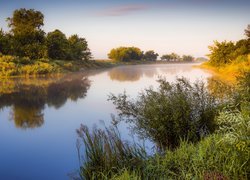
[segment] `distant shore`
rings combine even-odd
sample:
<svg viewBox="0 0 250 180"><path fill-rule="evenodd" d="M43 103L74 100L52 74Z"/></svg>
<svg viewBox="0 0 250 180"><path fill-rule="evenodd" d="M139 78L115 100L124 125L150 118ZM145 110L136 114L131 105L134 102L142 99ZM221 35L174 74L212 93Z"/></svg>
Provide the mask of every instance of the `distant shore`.
<svg viewBox="0 0 250 180"><path fill-rule="evenodd" d="M88 70L102 69L116 67L116 66L133 65L150 64L148 65L155 64L196 64L201 62L192 62L170 61L163 61L159 60L155 61L134 61L122 62L110 60L105 60L101 59L103 60L99 60L77 61L60 60L50 61L39 61L35 63L31 64L19 64L21 63L16 64L11 62L5 62L6 69L4 66L0 69L0 78L19 77L28 77L45 76L49 76L57 74L62 74L74 72L82 72Z"/></svg>

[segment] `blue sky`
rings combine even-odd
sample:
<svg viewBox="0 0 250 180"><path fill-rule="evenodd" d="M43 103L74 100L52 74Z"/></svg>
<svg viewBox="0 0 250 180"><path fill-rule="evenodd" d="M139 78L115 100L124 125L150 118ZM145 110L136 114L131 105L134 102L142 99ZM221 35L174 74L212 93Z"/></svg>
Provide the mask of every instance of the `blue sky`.
<svg viewBox="0 0 250 180"><path fill-rule="evenodd" d="M128 0L124 1L114 0L50 0L0 0L0 27L7 31L6 18L11 16L14 10L20 8L32 8L41 11L45 17L45 24L43 28L46 33L55 29L59 29L67 35L76 34L86 38L95 59L107 58L107 54L111 48L122 46L136 46L145 51L153 49L161 55L167 53L175 52L179 54L190 54L196 57L205 56L208 52L207 46L212 44L214 40L231 40L235 41L244 37L244 30L250 22L250 1L248 0L165 0Z"/></svg>

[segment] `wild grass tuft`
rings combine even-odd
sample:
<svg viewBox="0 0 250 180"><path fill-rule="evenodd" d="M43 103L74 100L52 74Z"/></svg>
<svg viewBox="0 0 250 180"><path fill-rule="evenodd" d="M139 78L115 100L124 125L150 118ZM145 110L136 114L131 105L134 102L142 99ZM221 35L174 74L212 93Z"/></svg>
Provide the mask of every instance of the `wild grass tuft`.
<svg viewBox="0 0 250 180"><path fill-rule="evenodd" d="M141 147L135 144L131 144L126 141L122 140L119 132L116 127L112 127L104 129L105 130L95 128L90 132L87 126L81 125L80 129L77 130L80 139L84 144L84 151L83 164L80 168L80 176L85 179L102 179L109 178L115 175L115 174L119 174L122 169L126 169L130 171L141 169L144 161L147 156L146 152L143 147Z"/></svg>

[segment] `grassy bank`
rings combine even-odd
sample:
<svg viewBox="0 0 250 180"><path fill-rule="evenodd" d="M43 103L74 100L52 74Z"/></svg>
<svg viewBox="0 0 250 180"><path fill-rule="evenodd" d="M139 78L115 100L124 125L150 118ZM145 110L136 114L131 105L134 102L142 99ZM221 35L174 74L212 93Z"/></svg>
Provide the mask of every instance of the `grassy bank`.
<svg viewBox="0 0 250 180"><path fill-rule="evenodd" d="M56 74L60 73L75 72L93 69L97 69L113 67L123 65L128 65L151 64L166 64L173 63L164 61L135 61L123 62L108 60L87 60L83 61L69 60L54 60L44 59L32 60L28 58L21 58L13 56L7 55L0 55L0 77L32 76L47 75Z"/></svg>
<svg viewBox="0 0 250 180"><path fill-rule="evenodd" d="M250 71L250 55L242 57L240 57L242 58L234 61L231 62L233 63L226 64L223 66L217 66L217 67L213 65L209 62L206 62L199 66L198 67L208 70L214 74L217 77L222 80L223 80L235 83L238 76L241 76L243 72L245 72Z"/></svg>
<svg viewBox="0 0 250 180"><path fill-rule="evenodd" d="M117 63L110 61L97 61L93 60L83 61L61 60L54 60L44 59L32 60L28 58L21 58L13 56L5 55L0 55L0 77L26 76L48 75L53 74L61 73L74 72L92 69L106 68L115 66Z"/></svg>

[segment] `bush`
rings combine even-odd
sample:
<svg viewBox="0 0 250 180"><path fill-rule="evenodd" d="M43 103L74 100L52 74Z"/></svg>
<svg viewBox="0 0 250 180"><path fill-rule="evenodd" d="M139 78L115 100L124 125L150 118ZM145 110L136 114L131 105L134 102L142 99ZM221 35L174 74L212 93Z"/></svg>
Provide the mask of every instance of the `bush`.
<svg viewBox="0 0 250 180"><path fill-rule="evenodd" d="M14 56L8 55L0 55L0 62L11 63L17 63L18 62L18 58Z"/></svg>
<svg viewBox="0 0 250 180"><path fill-rule="evenodd" d="M175 148L179 146L181 138L191 142L196 142L204 136L214 131L215 126L214 121L215 116L220 105L221 100L217 99L210 95L203 82L197 82L192 85L189 81L184 78L177 78L176 83L169 84L164 78L157 81L161 84L156 91L151 88L147 89L138 96L136 100L129 100L127 95L125 93L117 96L111 95L109 99L113 101L114 104L119 112L119 117L115 123L123 120L129 123L131 123L134 131L144 138L148 138L155 142L158 148L162 150L168 148Z"/></svg>
<svg viewBox="0 0 250 180"><path fill-rule="evenodd" d="M40 74L46 74L50 73L55 72L55 71L54 67L50 64L41 62L37 62L34 64L26 65L21 67L20 69L20 73L23 74L29 75Z"/></svg>

